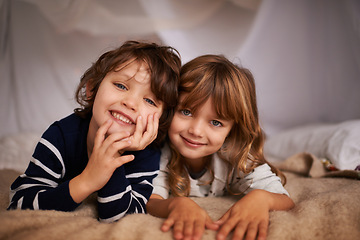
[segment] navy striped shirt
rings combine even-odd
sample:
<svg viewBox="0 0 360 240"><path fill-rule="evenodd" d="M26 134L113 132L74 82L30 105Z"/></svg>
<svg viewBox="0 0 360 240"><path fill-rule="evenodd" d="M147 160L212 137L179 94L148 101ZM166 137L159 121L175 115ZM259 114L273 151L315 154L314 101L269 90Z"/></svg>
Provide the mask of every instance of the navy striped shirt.
<svg viewBox="0 0 360 240"><path fill-rule="evenodd" d="M69 190L69 181L81 173L86 167L88 160L86 142L90 119L83 119L73 114L67 117L54 123L45 131L36 147L31 160L24 174L20 175L11 186L10 193L10 204L8 209L33 209L70 211L74 210L80 205L72 200ZM130 213L146 213L146 204L152 192L153 187L152 181L158 174L160 155L160 151L149 147L141 151L127 152L123 154L133 154L136 159L119 167L114 173L106 185L98 191L98 212L100 220L106 222L113 222Z"/></svg>

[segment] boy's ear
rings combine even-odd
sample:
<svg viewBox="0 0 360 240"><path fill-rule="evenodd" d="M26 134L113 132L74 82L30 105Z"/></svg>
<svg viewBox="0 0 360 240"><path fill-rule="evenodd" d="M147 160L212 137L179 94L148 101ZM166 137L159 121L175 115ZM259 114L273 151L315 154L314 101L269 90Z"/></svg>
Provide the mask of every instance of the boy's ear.
<svg viewBox="0 0 360 240"><path fill-rule="evenodd" d="M88 81L86 84L86 93L85 91L87 99L89 99L91 96L92 95L90 83Z"/></svg>

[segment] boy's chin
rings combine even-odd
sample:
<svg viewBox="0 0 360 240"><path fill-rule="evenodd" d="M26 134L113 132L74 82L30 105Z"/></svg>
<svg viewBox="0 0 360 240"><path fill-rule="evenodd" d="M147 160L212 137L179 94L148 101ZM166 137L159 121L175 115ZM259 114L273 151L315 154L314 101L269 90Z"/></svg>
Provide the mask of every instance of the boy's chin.
<svg viewBox="0 0 360 240"><path fill-rule="evenodd" d="M111 126L109 130L107 131L107 135L116 134L114 133L129 132L131 136L132 135L133 135L135 131L135 125L127 127L120 127L122 128L116 127Z"/></svg>

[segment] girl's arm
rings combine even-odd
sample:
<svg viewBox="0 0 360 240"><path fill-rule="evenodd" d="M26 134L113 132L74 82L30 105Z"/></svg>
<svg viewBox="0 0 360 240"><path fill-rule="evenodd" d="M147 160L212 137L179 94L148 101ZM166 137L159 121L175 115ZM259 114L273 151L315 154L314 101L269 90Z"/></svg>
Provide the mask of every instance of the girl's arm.
<svg viewBox="0 0 360 240"><path fill-rule="evenodd" d="M216 223L221 226L216 238L219 240L226 239L227 235L232 231L234 231L233 235L233 239L242 239L246 236L245 240L256 239L266 239L267 232L269 221L269 211L276 210L288 210L294 207L294 202L286 194L278 194L259 189L255 189L246 195L234 204Z"/></svg>
<svg viewBox="0 0 360 240"><path fill-rule="evenodd" d="M161 230L165 232L169 231L170 228L173 228L173 237L176 239L201 239L202 236L206 227L213 230L218 230L218 225L214 224L209 216L206 211L199 206L192 200L186 197L174 197L167 199L163 199L160 195L152 194L147 205L147 211L151 214L155 216L163 218L167 218L162 225Z"/></svg>

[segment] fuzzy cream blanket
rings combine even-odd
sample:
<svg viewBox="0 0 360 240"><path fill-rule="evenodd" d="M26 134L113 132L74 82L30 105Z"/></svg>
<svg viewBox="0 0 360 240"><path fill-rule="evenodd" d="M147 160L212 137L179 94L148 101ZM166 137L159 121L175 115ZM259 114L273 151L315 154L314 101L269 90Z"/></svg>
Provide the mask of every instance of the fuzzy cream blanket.
<svg viewBox="0 0 360 240"><path fill-rule="evenodd" d="M309 239L326 240L332 239L345 240L359 239L360 233L360 180L359 172L353 171L326 172L317 158L309 154L303 153L294 156L276 165L286 173L288 181L285 187L288 190L296 205L291 211L278 211L270 213L270 222L267 240ZM77 240L108 239L150 239L165 240L172 239L171 232L164 233L159 230L163 220L147 214L138 214L128 215L119 221L111 224L97 222L97 216L94 196L90 197L74 212L18 210L6 211L8 203L9 186L20 173L13 170L0 170L0 239L34 239L38 240L59 239ZM236 201L236 197L221 197L219 198L193 198L197 203L209 212L210 216L214 219L218 219ZM202 239L215 239L215 232L207 229Z"/></svg>

